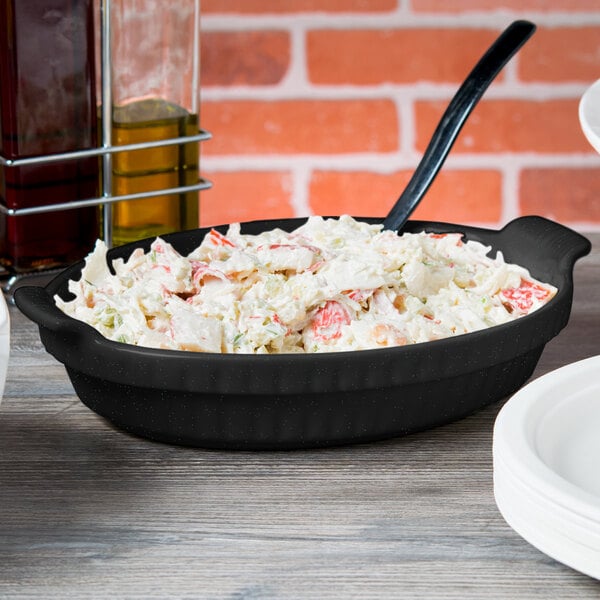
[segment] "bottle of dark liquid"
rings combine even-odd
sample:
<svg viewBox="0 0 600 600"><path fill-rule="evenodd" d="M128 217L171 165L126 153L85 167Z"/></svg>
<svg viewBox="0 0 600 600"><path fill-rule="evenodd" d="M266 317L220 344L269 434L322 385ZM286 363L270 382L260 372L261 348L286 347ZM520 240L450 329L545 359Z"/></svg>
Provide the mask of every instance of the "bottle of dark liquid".
<svg viewBox="0 0 600 600"><path fill-rule="evenodd" d="M94 29L94 0L0 0L0 156L10 160L97 147L97 118ZM0 264L13 273L23 273L66 265L81 258L90 251L99 233L99 208L90 207L28 215L6 215L0 211ZM0 164L0 202L9 209L46 205L97 197L99 193L99 161L97 157L80 157L73 160L15 166Z"/></svg>

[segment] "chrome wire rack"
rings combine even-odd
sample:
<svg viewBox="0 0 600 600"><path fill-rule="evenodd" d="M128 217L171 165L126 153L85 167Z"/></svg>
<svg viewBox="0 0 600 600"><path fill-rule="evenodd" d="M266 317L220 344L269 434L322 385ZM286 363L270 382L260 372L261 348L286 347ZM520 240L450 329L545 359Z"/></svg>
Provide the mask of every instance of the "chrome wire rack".
<svg viewBox="0 0 600 600"><path fill-rule="evenodd" d="M112 117L111 28L110 24L111 0L101 0L100 5L101 37L101 143L99 147L68 152L54 153L15 159L10 159L0 154L0 166L7 168L64 161L97 156L101 161L101 183L102 195L68 202L18 208L9 208L0 202L0 212L13 217L94 206L102 206L102 237L108 247L113 245L112 203L204 190L211 188L213 184L200 176L195 183L183 186L163 188L137 193L121 195L112 195L113 155L122 152L148 149L209 140L212 136L209 132L199 129L197 134L147 142L124 145L112 145ZM58 268L35 272L14 274L9 272L0 273L2 289L9 298L18 285L32 281L43 282L52 277L62 269Z"/></svg>

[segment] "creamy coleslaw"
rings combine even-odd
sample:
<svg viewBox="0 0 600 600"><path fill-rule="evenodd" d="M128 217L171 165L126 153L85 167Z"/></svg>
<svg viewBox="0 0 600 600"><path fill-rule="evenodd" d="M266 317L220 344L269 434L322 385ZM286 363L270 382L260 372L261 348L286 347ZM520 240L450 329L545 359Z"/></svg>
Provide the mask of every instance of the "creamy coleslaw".
<svg viewBox="0 0 600 600"><path fill-rule="evenodd" d="M242 234L240 224L232 224L224 234L212 228L198 247L184 257L162 238L155 238L148 253L138 247L127 260L115 259L109 269L106 246L100 239L86 260L79 281L69 281L69 290L75 297L67 302L56 296L55 302L67 315L88 323L110 340L148 347L216 353L305 353L358 350L419 343L472 332L520 318L547 303L558 292L556 288L533 278L526 268L505 262L501 252L489 257L491 248L464 238L460 233L395 233L344 215L333 220L313 216L293 232L275 229L254 235Z"/></svg>

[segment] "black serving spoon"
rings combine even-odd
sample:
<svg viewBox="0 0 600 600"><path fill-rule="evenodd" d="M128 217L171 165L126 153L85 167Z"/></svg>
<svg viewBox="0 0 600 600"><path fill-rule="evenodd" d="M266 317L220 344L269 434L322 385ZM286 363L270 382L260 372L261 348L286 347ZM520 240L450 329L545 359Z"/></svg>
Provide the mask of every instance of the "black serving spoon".
<svg viewBox="0 0 600 600"><path fill-rule="evenodd" d="M519 20L512 23L496 40L478 62L458 90L443 115L422 158L405 189L383 222L383 229L400 231L427 191L441 167L467 118L482 96L485 91L505 65L535 31L536 27L532 22Z"/></svg>

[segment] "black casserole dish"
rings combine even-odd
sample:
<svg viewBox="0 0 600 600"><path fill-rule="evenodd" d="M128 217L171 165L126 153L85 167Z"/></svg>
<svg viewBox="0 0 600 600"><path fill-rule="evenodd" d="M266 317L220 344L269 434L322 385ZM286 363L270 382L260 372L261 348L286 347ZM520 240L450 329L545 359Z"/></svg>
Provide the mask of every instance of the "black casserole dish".
<svg viewBox="0 0 600 600"><path fill-rule="evenodd" d="M213 354L143 348L107 340L88 325L67 316L55 306L53 295L69 298L68 279L78 279L84 262L73 265L54 278L46 287L20 287L15 293L15 302L22 312L39 325L41 339L48 352L65 365L75 390L84 404L119 428L150 439L183 445L238 449L273 449L319 447L396 437L456 420L516 391L531 375L546 344L568 323L572 303L574 263L591 250L589 241L574 231L539 216L516 219L499 231L445 223L409 221L405 231L462 232L466 238L481 242L503 252L506 260L527 267L533 276L559 288L555 297L538 311L513 322L451 338L406 346L371 350L314 354L251 355ZM163 236L183 255L198 246L208 230L200 229ZM248 222L241 227L243 233L256 233L277 227L290 231L301 225L305 219ZM135 247L149 248L151 239L111 249L108 258L128 257Z"/></svg>

